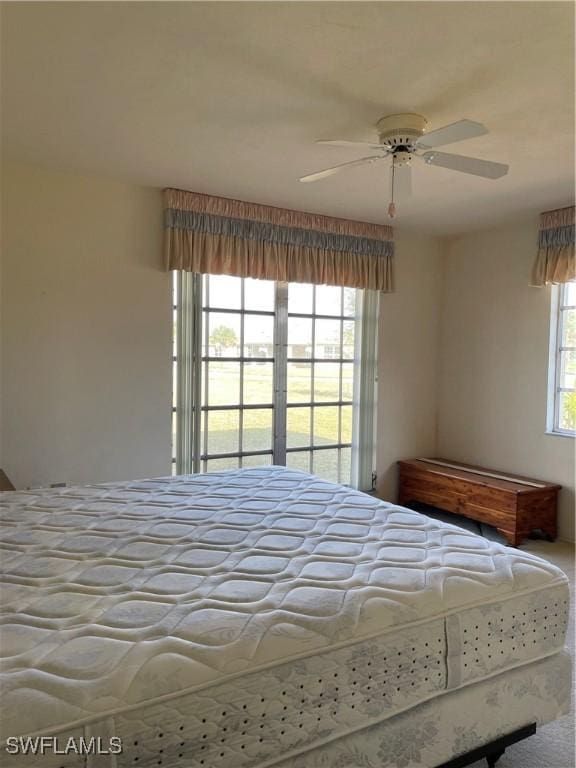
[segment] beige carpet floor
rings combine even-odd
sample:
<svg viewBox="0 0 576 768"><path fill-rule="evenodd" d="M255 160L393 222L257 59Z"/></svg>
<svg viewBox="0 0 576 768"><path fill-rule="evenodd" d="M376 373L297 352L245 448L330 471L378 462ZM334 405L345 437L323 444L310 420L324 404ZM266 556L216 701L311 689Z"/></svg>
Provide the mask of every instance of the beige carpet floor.
<svg viewBox="0 0 576 768"><path fill-rule="evenodd" d="M573 708L570 714L542 727L531 737L508 748L497 764L497 768L574 768L575 764L574 699L574 684L573 686ZM563 570L569 577L571 584L571 619L567 642L574 660L574 581L575 571L574 562L575 554L574 545L562 542L528 541L520 548L552 562ZM475 763L471 768L486 768L486 760Z"/></svg>

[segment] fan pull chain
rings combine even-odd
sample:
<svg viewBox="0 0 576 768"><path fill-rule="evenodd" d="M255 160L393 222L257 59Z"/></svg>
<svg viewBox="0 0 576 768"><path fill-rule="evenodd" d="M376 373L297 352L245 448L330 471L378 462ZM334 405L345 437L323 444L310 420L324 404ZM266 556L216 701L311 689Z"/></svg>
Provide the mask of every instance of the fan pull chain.
<svg viewBox="0 0 576 768"><path fill-rule="evenodd" d="M396 208L394 200L394 184L395 168L394 159L392 159L392 164L391 187L391 201L388 207L388 215L391 219L395 217L396 212Z"/></svg>

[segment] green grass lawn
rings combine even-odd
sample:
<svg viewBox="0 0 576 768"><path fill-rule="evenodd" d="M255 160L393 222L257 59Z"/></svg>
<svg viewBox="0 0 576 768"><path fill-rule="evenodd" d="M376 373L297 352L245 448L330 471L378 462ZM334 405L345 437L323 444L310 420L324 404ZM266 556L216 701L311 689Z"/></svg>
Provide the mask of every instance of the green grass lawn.
<svg viewBox="0 0 576 768"><path fill-rule="evenodd" d="M287 447L310 447L310 423L313 418L314 445L330 445L338 442L339 413L341 409L341 442L351 442L352 406L322 406L322 402L340 400L338 379L339 363L324 363L315 365L313 395L310 363L293 363L289 365L288 403L309 402L313 400L315 408L303 407L287 408ZM239 403L240 391L239 364L224 362L209 362L209 405L235 405ZM208 454L238 451L239 412L234 410L208 411ZM263 410L245 410L243 414L243 451L272 450L272 408ZM243 402L251 404L272 404L272 363L245 365ZM337 481L338 450L326 450L313 453L313 472ZM303 451L287 455L287 464L294 468L309 469L310 451ZM348 399L352 398L352 364L345 364L343 374L342 397ZM208 469L213 470L238 466L236 459L211 460ZM341 452L342 476L345 481L349 476L349 448ZM243 460L243 466L255 466L270 462L267 457L251 457Z"/></svg>

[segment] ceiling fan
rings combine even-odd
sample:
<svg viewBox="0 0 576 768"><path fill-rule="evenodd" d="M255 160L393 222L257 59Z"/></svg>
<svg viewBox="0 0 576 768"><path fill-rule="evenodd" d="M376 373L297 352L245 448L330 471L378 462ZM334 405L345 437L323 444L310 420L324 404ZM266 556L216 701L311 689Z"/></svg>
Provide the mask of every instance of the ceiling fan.
<svg viewBox="0 0 576 768"><path fill-rule="evenodd" d="M314 182L336 174L348 168L378 162L388 157L392 157L391 170L391 200L388 210L389 217L393 218L395 214L395 194L397 199L408 198L411 194L411 164L413 159L423 160L427 165L433 165L490 179L497 179L507 174L509 165L461 155L437 151L435 148L489 133L482 123L464 119L429 132L425 132L428 121L420 115L410 113L386 116L379 121L376 126L379 137L378 143L368 143L340 140L320 140L315 143L344 147L369 149L374 154L313 173L299 178L301 182Z"/></svg>

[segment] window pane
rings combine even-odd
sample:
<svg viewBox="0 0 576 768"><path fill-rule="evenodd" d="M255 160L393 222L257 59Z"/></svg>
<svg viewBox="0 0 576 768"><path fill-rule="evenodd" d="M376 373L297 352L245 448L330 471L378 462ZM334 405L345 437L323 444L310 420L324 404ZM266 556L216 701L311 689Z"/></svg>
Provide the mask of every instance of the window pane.
<svg viewBox="0 0 576 768"><path fill-rule="evenodd" d="M238 405L240 401L240 365L236 362L229 362L211 361L205 363L208 370L208 401L206 404L211 406L220 405ZM203 382L205 385L205 378Z"/></svg>
<svg viewBox="0 0 576 768"><path fill-rule="evenodd" d="M571 282L564 285L563 298L562 304L565 305L576 306L576 282Z"/></svg>
<svg viewBox="0 0 576 768"><path fill-rule="evenodd" d="M558 394L560 398L559 405L559 428L565 430L576 430L576 392L562 392Z"/></svg>
<svg viewBox="0 0 576 768"><path fill-rule="evenodd" d="M576 388L576 352L572 351L561 351L560 370L560 376L559 387L571 389Z"/></svg>
<svg viewBox="0 0 576 768"><path fill-rule="evenodd" d="M301 452L290 452L286 454L286 465L288 468L302 470L308 472L310 471L310 451L303 451Z"/></svg>
<svg viewBox="0 0 576 768"><path fill-rule="evenodd" d="M246 456L242 457L242 468L252 467L269 466L272 462L272 458L270 454L261 454L263 455Z"/></svg>
<svg viewBox="0 0 576 768"><path fill-rule="evenodd" d="M288 317L288 337L287 342L288 346L287 355L290 358L310 358L312 354L312 320L295 317Z"/></svg>
<svg viewBox="0 0 576 768"><path fill-rule="evenodd" d="M238 357L239 353L241 318L240 314L221 313L213 312L206 312L204 321L208 323L208 349L204 353L210 356L221 357L225 356L230 357Z"/></svg>
<svg viewBox="0 0 576 768"><path fill-rule="evenodd" d="M208 412L207 417L208 424L207 449L208 454L216 454L237 452L239 449L239 411L225 410L227 411L212 411Z"/></svg>
<svg viewBox="0 0 576 768"><path fill-rule="evenodd" d="M311 365L308 363L296 363L294 362L287 365L287 403L311 402Z"/></svg>
<svg viewBox="0 0 576 768"><path fill-rule="evenodd" d="M172 382L172 394L173 392L172 403L173 407L176 407L177 403L177 387L178 365L176 360L173 361Z"/></svg>
<svg viewBox="0 0 576 768"><path fill-rule="evenodd" d="M352 406L341 406L341 439L340 437L342 443L352 443Z"/></svg>
<svg viewBox="0 0 576 768"><path fill-rule="evenodd" d="M291 313L299 313L312 314L313 286L309 284L290 283L288 290L288 311Z"/></svg>
<svg viewBox="0 0 576 768"><path fill-rule="evenodd" d="M334 482L338 482L338 449L326 450L315 451L313 454L313 465L312 469L313 473L323 478Z"/></svg>
<svg viewBox="0 0 576 768"><path fill-rule="evenodd" d="M274 325L274 320L272 316L252 315L246 314L244 321L244 355L247 357L258 357L273 358Z"/></svg>
<svg viewBox="0 0 576 768"><path fill-rule="evenodd" d="M178 318L176 308L173 311L173 325L172 329L173 337L173 356L175 357L178 351L178 347L177 326Z"/></svg>
<svg viewBox="0 0 576 768"><path fill-rule="evenodd" d="M173 410L172 415L172 452L171 454L172 458L176 458L176 451L177 429L177 412Z"/></svg>
<svg viewBox="0 0 576 768"><path fill-rule="evenodd" d="M315 313L322 315L342 315L342 288L333 286L320 285L316 287L316 300Z"/></svg>
<svg viewBox="0 0 576 768"><path fill-rule="evenodd" d="M242 447L242 451L250 451L268 449L272 449L272 409L262 410L243 410Z"/></svg>
<svg viewBox="0 0 576 768"><path fill-rule="evenodd" d="M215 459L209 460L206 462L207 466L206 471L209 472L215 472L235 469L239 468L239 457L229 457L231 458Z"/></svg>
<svg viewBox="0 0 576 768"><path fill-rule="evenodd" d="M314 402L329 401L336 401L340 400L340 388L339 383L340 365L337 363L316 363L314 366Z"/></svg>
<svg viewBox="0 0 576 768"><path fill-rule="evenodd" d="M314 445L326 445L338 443L338 416L339 406L326 406L324 407L314 407Z"/></svg>
<svg viewBox="0 0 576 768"><path fill-rule="evenodd" d="M286 436L288 448L306 446L310 446L310 434L311 408L287 408L287 434Z"/></svg>
<svg viewBox="0 0 576 768"><path fill-rule="evenodd" d="M244 404L272 404L273 400L273 362L268 363L244 363L244 383L243 400Z"/></svg>
<svg viewBox="0 0 576 768"><path fill-rule="evenodd" d="M209 299L210 307L233 309L239 309L241 305L241 286L242 278L224 275L211 275L209 278Z"/></svg>
<svg viewBox="0 0 576 768"><path fill-rule="evenodd" d="M244 282L244 308L250 310L273 311L275 298L275 285L273 281L246 278Z"/></svg>
<svg viewBox="0 0 576 768"><path fill-rule="evenodd" d="M343 350L342 357L349 359L354 359L354 321L345 321L343 324Z"/></svg>
<svg viewBox="0 0 576 768"><path fill-rule="evenodd" d="M325 359L336 359L340 358L340 342L341 324L339 320L316 320L315 331L315 357Z"/></svg>
<svg viewBox="0 0 576 768"><path fill-rule="evenodd" d="M344 363L342 366L342 399L352 401L353 397L353 363Z"/></svg>
<svg viewBox="0 0 576 768"><path fill-rule="evenodd" d="M340 478L339 482L343 484L349 484L351 480L351 448L345 448L341 449L340 458Z"/></svg>
<svg viewBox="0 0 576 768"><path fill-rule="evenodd" d="M343 314L349 316L355 316L356 298L356 289L347 287L344 288L343 309Z"/></svg>
<svg viewBox="0 0 576 768"><path fill-rule="evenodd" d="M562 346L576 346L576 309L572 309L570 310L565 310L561 312L562 330Z"/></svg>

